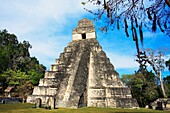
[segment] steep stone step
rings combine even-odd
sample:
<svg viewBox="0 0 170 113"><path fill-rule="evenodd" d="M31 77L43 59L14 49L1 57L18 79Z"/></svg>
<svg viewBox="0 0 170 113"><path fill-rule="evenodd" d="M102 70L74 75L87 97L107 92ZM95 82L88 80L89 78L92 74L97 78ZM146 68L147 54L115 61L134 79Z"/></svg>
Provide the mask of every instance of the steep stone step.
<svg viewBox="0 0 170 113"><path fill-rule="evenodd" d="M106 53L102 49L102 48L96 39L96 34L93 22L87 19L83 19L79 21L78 25L72 32L72 36L73 40L68 46L64 48L64 52L59 55L59 59L56 59L54 64L51 65L51 69L45 73L44 78L39 80L39 86L34 87L33 95L27 97L29 101L33 100L36 98L41 98L43 103L48 103L48 101L54 97L56 98L56 104L55 102L56 107L68 107L75 108L87 106L88 107L126 107L130 108L138 106L136 101L132 97L130 91L122 82L119 77L119 74L115 71L114 67L111 63L109 58L107 58Z"/></svg>
<svg viewBox="0 0 170 113"><path fill-rule="evenodd" d="M76 63L72 63L72 66L69 66L73 68L74 66L74 71L73 69L71 70L69 71L71 72L66 72L70 74L70 76L68 80L68 82L64 96L63 101L68 101L70 97L70 95L73 89L72 89L75 77L79 64L80 58L81 60L82 51L79 51L78 57L76 53L76 57L73 57L73 58L75 62Z"/></svg>
<svg viewBox="0 0 170 113"><path fill-rule="evenodd" d="M39 82L39 85L37 86L50 86L57 87L59 83L59 80L55 78L41 78Z"/></svg>
<svg viewBox="0 0 170 113"><path fill-rule="evenodd" d="M57 93L57 89L59 88L53 88L49 86L35 86L34 88L33 95L55 95Z"/></svg>
<svg viewBox="0 0 170 113"><path fill-rule="evenodd" d="M44 78L55 78L57 71L46 71L45 74Z"/></svg>

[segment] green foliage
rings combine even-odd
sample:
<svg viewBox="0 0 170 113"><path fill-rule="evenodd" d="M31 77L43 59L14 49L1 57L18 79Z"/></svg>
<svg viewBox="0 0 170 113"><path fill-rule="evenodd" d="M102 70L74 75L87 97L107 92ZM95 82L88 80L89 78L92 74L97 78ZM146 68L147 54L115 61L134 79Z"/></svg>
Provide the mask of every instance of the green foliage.
<svg viewBox="0 0 170 113"><path fill-rule="evenodd" d="M4 31L0 31L0 55L1 53L0 62L0 73L2 73L2 72L7 70L8 69L16 70L20 70L21 67L25 60L26 59L30 57L28 49L32 47L31 46L28 41L23 41L23 43L19 43L16 36L13 34L8 33L7 30L2 30Z"/></svg>
<svg viewBox="0 0 170 113"><path fill-rule="evenodd" d="M32 94L34 86L33 85L30 81L25 81L24 84L16 86L16 87L15 91L18 93L15 93L15 92L10 95L14 97L18 97L25 98L26 99L28 95Z"/></svg>
<svg viewBox="0 0 170 113"><path fill-rule="evenodd" d="M170 99L170 75L168 76L163 79L166 93L167 93L167 95Z"/></svg>
<svg viewBox="0 0 170 113"><path fill-rule="evenodd" d="M33 69L29 71L28 72L28 73L30 76L31 83L34 85L38 85L38 83L40 79L41 78L45 75L43 73L39 74L38 72Z"/></svg>
<svg viewBox="0 0 170 113"><path fill-rule="evenodd" d="M101 19L104 24L101 24L101 30L106 32L110 29L112 29L112 30L116 28L119 30L120 27L124 28L127 37L129 37L129 31L131 31L131 35L136 43L140 36L140 40L143 45L144 36L143 38L143 29L146 28L150 30L148 31L156 32L159 27L160 31L166 34L170 37L169 28L170 30L169 24L168 24L170 21L169 17L170 11L170 1L168 0L150 0L146 2L145 0L131 0L133 1L125 0L83 0L86 2L82 2L82 5L91 4L96 8L96 10L92 10L84 8L87 11L94 15L95 22L96 21L100 21ZM137 31L139 31L139 36L137 36Z"/></svg>
<svg viewBox="0 0 170 113"><path fill-rule="evenodd" d="M144 107L154 100L159 97L159 93L157 89L158 88L157 81L157 80L152 72L147 72L145 76L143 74L139 73L134 74L130 75L124 75L122 76L122 80L131 90L133 97L137 99L139 106Z"/></svg>
<svg viewBox="0 0 170 113"><path fill-rule="evenodd" d="M15 52L16 46L18 43L16 36L12 34L7 33L7 30L2 30L4 31L0 31L0 73L7 70L8 68L12 68L10 67L12 62L9 60L14 59L12 58L16 56L14 54Z"/></svg>
<svg viewBox="0 0 170 113"><path fill-rule="evenodd" d="M167 97L166 94L164 87L164 85L162 79L162 71L163 71L165 67L164 64L165 66L164 57L164 52L159 50L160 51L156 51L152 49L148 48L149 49L139 52L141 54L137 55L137 57L136 61L140 64L138 72L142 73L142 74L146 75L147 69L148 64L147 66L148 63L149 65L155 73L157 77L158 79L159 77L159 80L163 96L165 98Z"/></svg>
<svg viewBox="0 0 170 113"><path fill-rule="evenodd" d="M28 74L27 76L25 72L21 72L20 70L15 71L11 70L7 70L7 71L0 75L1 77L6 79L6 83L8 86L23 85L23 84L27 79L28 81L28 76L29 78Z"/></svg>
<svg viewBox="0 0 170 113"><path fill-rule="evenodd" d="M18 89L15 89L20 92L19 90L23 88L21 87L27 84L28 85L30 85L30 83L34 85L37 85L40 78L42 78L44 74L46 67L41 64L39 64L39 61L34 57L30 57L29 49L32 47L29 43L28 41L23 41L22 43L18 41L17 37L13 34L8 33L8 31L6 30L0 30L0 85L2 85L4 90L7 86L14 86ZM22 92L22 89L20 94L21 96L23 91Z"/></svg>

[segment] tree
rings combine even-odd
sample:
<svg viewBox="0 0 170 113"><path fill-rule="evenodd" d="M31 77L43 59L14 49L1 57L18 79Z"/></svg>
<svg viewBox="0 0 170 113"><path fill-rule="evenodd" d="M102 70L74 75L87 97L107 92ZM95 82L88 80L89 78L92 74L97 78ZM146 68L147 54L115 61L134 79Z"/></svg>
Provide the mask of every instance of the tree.
<svg viewBox="0 0 170 113"><path fill-rule="evenodd" d="M30 74L30 80L33 85L38 85L40 78L42 78L44 75L44 73L38 73L36 70L32 69L29 71L28 72L29 76Z"/></svg>
<svg viewBox="0 0 170 113"><path fill-rule="evenodd" d="M31 85L29 84L36 85L37 85L40 78L42 78L45 72L46 67L39 63L39 62L36 57L31 57L29 51L29 50L32 46L30 45L28 41L19 42L17 38L14 34L10 34L7 30L0 30L0 86L1 84L4 90L7 86L13 86L17 87L16 90L18 91L19 95L22 95L23 88L22 86L28 87L27 86L28 84L29 88Z"/></svg>
<svg viewBox="0 0 170 113"><path fill-rule="evenodd" d="M154 71L156 75L159 79L162 91L164 97L167 97L165 92L163 83L162 78L162 72L164 69L164 65L165 63L163 57L164 57L164 53L161 51L155 52L155 51L151 49L147 49L147 50L143 52L139 52L141 53L139 54L143 56L138 56L137 54L138 59L136 60L140 65L140 71L144 74L145 74L146 66L147 68L146 64L149 63L149 64L152 68Z"/></svg>
<svg viewBox="0 0 170 113"><path fill-rule="evenodd" d="M159 27L159 31L163 32L168 36L170 37L170 25L169 27L170 19L170 0L151 0L147 1L141 0L89 0L81 3L84 5L88 4L86 3L91 3L96 6L97 6L97 10L92 11L88 9L85 8L85 10L93 14L94 14L95 18L96 21L102 19L103 22L104 20L105 25L100 28L102 31L106 32L110 29L114 29L115 28L120 29L120 27L124 28L127 37L132 36L133 40L135 43L137 51L137 57L138 57L137 61L139 62L140 66L140 70L143 74L146 72L145 70L147 66L145 65L148 63L150 64L158 77L160 78L161 88L165 98L166 96L161 77L162 66L163 65L158 63L161 59L161 55L157 60L157 63L152 59L148 59L150 57L145 54L145 51L140 50L139 38L142 45L143 47L143 42L144 38L143 31L144 29L148 29L149 31L156 32L158 27ZM131 31L131 36L129 32L129 31ZM145 56L148 58L146 59Z"/></svg>
<svg viewBox="0 0 170 113"><path fill-rule="evenodd" d="M170 75L168 76L163 79L166 93L167 93L167 97L170 97Z"/></svg>
<svg viewBox="0 0 170 113"><path fill-rule="evenodd" d="M33 88L33 84L31 82L29 77L31 76L29 74L28 76L25 72L21 72L20 70L15 71L11 70L8 70L2 74L0 74L1 82L2 80L4 81L3 86L11 86L15 88L15 92L11 92L13 93L11 95L15 97L18 96L16 97L20 96L18 97L26 98L26 96L27 96L31 93L32 93Z"/></svg>
<svg viewBox="0 0 170 113"><path fill-rule="evenodd" d="M143 45L144 36L143 35L143 29L146 28L150 31L156 32L157 28L158 27L159 27L161 32L163 32L169 36L170 38L170 27L168 23L170 23L170 0L151 0L147 1L143 0L86 0L86 2L82 2L83 5L87 5L85 4L90 3L97 7L97 10L92 11L88 9L84 8L87 11L91 13L95 16L95 20L101 20L106 24L100 28L102 31L106 32L110 29L111 29L117 28L119 31L120 27L123 27L127 37L129 37L129 30L131 31L131 35L136 46L138 56L140 53L139 41L139 36L140 38L141 44Z"/></svg>
<svg viewBox="0 0 170 113"><path fill-rule="evenodd" d="M7 79L5 81L8 86L12 86L23 85L28 79L29 81L29 77L28 74L27 76L25 72L21 72L20 70L15 71L11 70L7 70L7 71L0 75L0 77L5 78L3 79Z"/></svg>
<svg viewBox="0 0 170 113"><path fill-rule="evenodd" d="M149 104L157 98L159 97L158 87L157 83L157 79L156 78L152 72L147 72L146 75L140 74L142 73L137 73L130 75L123 75L122 78L121 78L124 83L131 89L132 95L135 99L136 98L138 103L140 107L144 107Z"/></svg>
<svg viewBox="0 0 170 113"><path fill-rule="evenodd" d="M16 50L18 43L17 37L13 34L10 34L6 31L8 30L4 30L0 31L0 73L7 70L8 69L12 69L12 66L13 58L15 58L17 54L16 51Z"/></svg>
<svg viewBox="0 0 170 113"><path fill-rule="evenodd" d="M29 52L29 48L30 50L31 46L28 41L23 41L23 43L19 42L21 43L18 42L17 37L13 34L8 33L8 31L7 30L3 30L1 31L0 32L0 53L2 56L0 58L0 73L7 70L8 69L16 70L21 68L23 63L24 63L24 60L30 57Z"/></svg>
<svg viewBox="0 0 170 113"><path fill-rule="evenodd" d="M170 0L151 0L147 1L141 0L87 0L86 2L82 2L83 6L84 5L88 3L91 3L97 7L97 10L92 11L88 9L84 9L95 15L95 21L103 19L101 20L106 24L100 28L102 29L101 30L106 32L109 30L107 29L112 29L116 28L119 30L121 26L124 28L127 37L129 37L129 30L131 31L131 35L136 46L137 51L137 55L141 56L140 55L139 38L140 37L141 44L143 45L144 36L143 35L143 29L146 28L150 31L156 32L157 28L158 27L159 27L161 32L163 32L169 36L170 38L170 27L168 23L170 23ZM139 33L136 32L138 31Z"/></svg>
<svg viewBox="0 0 170 113"><path fill-rule="evenodd" d="M164 32L165 32L170 36L169 32L170 28L170 26L167 26L167 23L170 22L169 15L170 17L170 9L169 11L170 5L170 0L151 0L147 1L141 0L86 0L86 2L82 2L83 6L84 5L88 3L91 3L97 7L97 10L92 11L88 9L85 8L86 10L95 15L95 20L99 20L101 19L107 24L101 28L102 30L107 32L107 30L111 27L119 29L121 25L124 27L125 31L127 36L129 36L128 29L129 26L131 26L132 35L136 35L136 28L139 28L139 33L142 29L142 24L146 27L151 29L155 32L157 29L157 25L163 33ZM143 38L143 37L140 37L142 42ZM135 36L133 36L133 38L138 38Z"/></svg>
<svg viewBox="0 0 170 113"><path fill-rule="evenodd" d="M29 43L28 41L23 41L22 43L18 41L17 37L13 34L8 33L8 31L6 30L0 30L0 73L2 73L6 71L11 69L15 71L18 70L23 71L21 72L26 72L27 75L28 73L28 71L32 69L33 69L40 74L44 73L45 69L45 66L41 65L37 59L38 58L32 57L30 57L29 49L32 47Z"/></svg>

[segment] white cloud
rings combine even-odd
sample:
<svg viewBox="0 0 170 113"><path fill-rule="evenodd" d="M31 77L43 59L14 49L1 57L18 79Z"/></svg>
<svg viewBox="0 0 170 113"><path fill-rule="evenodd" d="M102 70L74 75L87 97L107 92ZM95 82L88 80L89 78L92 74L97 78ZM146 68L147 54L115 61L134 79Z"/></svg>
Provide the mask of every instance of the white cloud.
<svg viewBox="0 0 170 113"><path fill-rule="evenodd" d="M73 23L75 17L76 18L82 18L80 17L86 13L87 13L83 8L81 4L81 0L64 0L66 1L52 0L49 1L45 0L31 0L27 1L19 0L12 1L14 0L3 0L3 3L1 0L0 5L0 11L1 9L0 16L0 29L6 29L11 33L12 33L16 34L20 42L21 41L26 40L30 42L33 47L30 51L31 55L37 57L41 64L42 63L48 67L53 60L54 62L55 58L57 58L69 41L71 41L71 30L70 28L69 33L61 33L61 31L66 30L65 26ZM78 24L77 23L77 19L76 19L74 23Z"/></svg>
<svg viewBox="0 0 170 113"><path fill-rule="evenodd" d="M152 39L161 37L161 36L165 34L160 31L155 32L157 33L150 31L149 32L147 28L145 32L143 32L144 38L152 38Z"/></svg>
<svg viewBox="0 0 170 113"><path fill-rule="evenodd" d="M45 65L49 69L50 64L54 63L55 58L58 58L60 54L71 40L71 33L73 28L76 27L78 20L82 18L85 14L89 14L88 12L84 11L83 7L81 3L84 0L66 0L62 1L56 0L2 0L0 3L0 29L7 29L11 33L15 33L20 41L26 40L30 42L33 47L30 51L32 56L37 57L40 62ZM128 56L127 54L133 48L134 43L129 39L121 39L122 35L119 36L118 34L112 32L113 34L110 33L105 45L103 41L101 45L105 46L104 49L112 51L113 52L106 52L111 61L116 69L125 68L133 68L139 66L134 61L133 55L129 54ZM92 4L88 4L91 6L84 6L87 8L92 9L96 8ZM150 32L146 33L146 37L153 37ZM119 49L120 53L114 53L115 49ZM99 40L106 36L100 35L102 36L99 35ZM126 40L127 42L123 41ZM122 55L125 54L126 52L126 55Z"/></svg>
<svg viewBox="0 0 170 113"><path fill-rule="evenodd" d="M71 40L71 36L56 36L53 38L51 38L47 40L36 40L33 42L31 43L34 45L32 49L30 50L31 56L35 56L39 59L42 64L44 64L49 70L50 65L53 64L54 64L55 59L58 58L59 58L60 53L62 53L64 49L64 47L66 47L67 46L69 41Z"/></svg>
<svg viewBox="0 0 170 113"><path fill-rule="evenodd" d="M134 68L138 67L138 65L136 61L135 63L135 58L133 56L129 56L120 54L108 53L106 52L108 56L110 59L110 60L115 67L116 69L125 68Z"/></svg>
<svg viewBox="0 0 170 113"><path fill-rule="evenodd" d="M82 0L67 0L63 1L53 0L48 1L46 0L32 0L26 1L18 0L12 1L14 0L5 0L4 2L0 2L0 9L1 11L0 16L4 18L2 22L0 17L0 24L3 28L7 28L9 30L10 34L11 32L17 35L20 41L24 40L28 40L31 44L33 47L30 51L31 55L36 57L41 61L39 62L43 64L48 67L49 67L51 63L54 63L55 58L58 58L60 53L63 51L64 47L66 47L68 42L71 41L71 30L69 31L70 33L61 33L62 30L66 30L65 26L69 24L77 24L77 20L75 18L75 22L73 22L75 17L76 18L81 18L82 15L89 12L84 11L83 7L81 4ZM129 67L134 67L135 65L133 62L133 58L128 57L119 55L115 55L111 54L109 57L115 66L116 68ZM91 9L95 8L92 6L88 6L86 5L85 7ZM54 35L51 35L56 32L58 32ZM69 20L71 16L72 20Z"/></svg>
<svg viewBox="0 0 170 113"><path fill-rule="evenodd" d="M1 11L0 16L2 17L0 20L2 19L4 20L0 22L1 26L1 27L8 28L13 32L19 32L25 34L33 31L39 29L39 27L46 23L46 22L53 21L53 20L58 24L62 24L67 23L66 17L72 16L73 18L76 14L77 17L79 14L83 15L85 11L84 11L82 6L81 5L81 0L67 0L63 1L53 0L48 1L46 0L32 0L28 1L18 0L12 1L14 0L4 0L4 2L0 2L0 9Z"/></svg>
<svg viewBox="0 0 170 113"><path fill-rule="evenodd" d="M145 38L151 38L156 37L156 34L149 31L147 31L143 33Z"/></svg>
<svg viewBox="0 0 170 113"><path fill-rule="evenodd" d="M165 62L169 60L170 58L170 54L168 54L164 56L164 60Z"/></svg>

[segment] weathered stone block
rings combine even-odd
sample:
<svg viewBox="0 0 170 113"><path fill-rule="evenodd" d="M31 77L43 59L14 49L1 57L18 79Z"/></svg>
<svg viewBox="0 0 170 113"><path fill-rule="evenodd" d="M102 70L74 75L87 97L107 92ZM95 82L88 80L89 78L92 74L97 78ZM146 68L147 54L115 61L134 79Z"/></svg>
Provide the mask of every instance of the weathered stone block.
<svg viewBox="0 0 170 113"><path fill-rule="evenodd" d="M41 108L42 104L42 102L40 98L36 98L35 103L36 108Z"/></svg>

